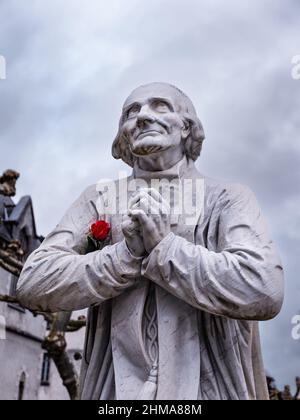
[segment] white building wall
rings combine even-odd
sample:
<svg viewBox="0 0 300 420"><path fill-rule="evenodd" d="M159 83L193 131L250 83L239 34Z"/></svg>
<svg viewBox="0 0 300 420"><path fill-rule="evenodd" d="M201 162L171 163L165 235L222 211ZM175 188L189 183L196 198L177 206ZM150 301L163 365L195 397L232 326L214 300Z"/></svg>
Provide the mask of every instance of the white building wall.
<svg viewBox="0 0 300 420"><path fill-rule="evenodd" d="M40 399L47 400L68 400L69 396L56 369L55 363L51 360L50 365L50 377L48 386L41 385L41 377L43 357L44 351L41 347L41 342L47 333L46 328L46 323L42 316L34 317L27 309L25 312L19 311L6 303L0 301L0 400L14 400L18 399L20 392L20 381L25 378L24 385L24 389L22 398L32 400ZM74 361L73 354L77 351L82 352L85 332L85 327L77 332L67 334L68 351L73 362L79 374L80 366L80 361ZM0 294L10 294L11 274L0 268ZM83 312L82 311L73 313L72 318L75 319Z"/></svg>

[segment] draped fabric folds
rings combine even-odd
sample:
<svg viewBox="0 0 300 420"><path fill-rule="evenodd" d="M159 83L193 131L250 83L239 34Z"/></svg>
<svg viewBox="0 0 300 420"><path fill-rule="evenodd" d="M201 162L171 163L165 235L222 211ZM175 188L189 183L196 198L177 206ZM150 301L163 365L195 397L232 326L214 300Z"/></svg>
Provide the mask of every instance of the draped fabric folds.
<svg viewBox="0 0 300 420"><path fill-rule="evenodd" d="M283 275L280 261L255 198L249 189L241 185L221 183L205 177L196 170L193 162L185 158L174 167L160 173L147 173L136 166L128 180L141 179L149 182L154 176L174 180L175 193L185 179L196 185L185 198L193 203L200 184L203 198L191 224L184 213L172 216L170 232L145 259L134 258L128 251L121 230L122 215L110 215L97 212L98 193L95 185L88 188L70 208L62 220L26 262L18 284L18 297L25 306L42 310L74 310L89 306L88 324L81 373L81 399L88 399L239 399L268 399L259 339L258 321L272 318L279 312L283 297ZM98 218L109 220L112 227L112 243L101 251L85 254L86 237L89 225Z"/></svg>

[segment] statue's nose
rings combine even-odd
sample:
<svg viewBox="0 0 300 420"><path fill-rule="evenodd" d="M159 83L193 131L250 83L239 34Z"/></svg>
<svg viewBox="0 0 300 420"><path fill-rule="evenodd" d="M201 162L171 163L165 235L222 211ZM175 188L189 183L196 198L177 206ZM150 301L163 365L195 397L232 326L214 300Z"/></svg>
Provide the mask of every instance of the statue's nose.
<svg viewBox="0 0 300 420"><path fill-rule="evenodd" d="M137 116L137 125L140 126L144 125L145 124L150 123L155 121L155 118L151 110L147 104L146 104L142 106Z"/></svg>

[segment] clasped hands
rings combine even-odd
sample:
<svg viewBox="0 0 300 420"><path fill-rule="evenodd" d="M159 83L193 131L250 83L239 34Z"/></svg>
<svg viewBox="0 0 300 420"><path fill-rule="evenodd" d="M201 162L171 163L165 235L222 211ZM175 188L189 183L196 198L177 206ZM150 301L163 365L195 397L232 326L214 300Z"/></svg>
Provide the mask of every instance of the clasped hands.
<svg viewBox="0 0 300 420"><path fill-rule="evenodd" d="M126 242L128 248L131 254L136 257L141 257L150 253L163 238L167 236L170 231L170 207L168 203L161 195L158 191L152 188L144 188L137 191L130 199L128 205L128 215L122 224L122 229Z"/></svg>

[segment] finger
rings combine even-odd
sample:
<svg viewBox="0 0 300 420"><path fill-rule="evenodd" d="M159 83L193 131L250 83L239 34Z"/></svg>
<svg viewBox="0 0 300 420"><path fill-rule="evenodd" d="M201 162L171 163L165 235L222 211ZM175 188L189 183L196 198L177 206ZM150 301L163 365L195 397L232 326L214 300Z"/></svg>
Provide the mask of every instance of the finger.
<svg viewBox="0 0 300 420"><path fill-rule="evenodd" d="M139 188L138 190L134 192L130 198L129 197L128 203L133 203L139 201L144 194L150 189L148 188Z"/></svg>
<svg viewBox="0 0 300 420"><path fill-rule="evenodd" d="M130 217L129 215L132 227L139 228L140 224L139 225L138 219L137 221L135 217L134 219L131 215Z"/></svg>
<svg viewBox="0 0 300 420"><path fill-rule="evenodd" d="M142 197L140 201L135 204L131 207L131 210L142 209L147 215L152 214L160 214L160 208L161 204L154 200L151 196L147 195L143 197Z"/></svg>
<svg viewBox="0 0 300 420"><path fill-rule="evenodd" d="M147 192L152 198L159 202L163 202L164 200L161 194L154 188L149 188Z"/></svg>
<svg viewBox="0 0 300 420"><path fill-rule="evenodd" d="M121 225L121 228L124 233L124 231L127 233L139 232L140 230L140 226L138 221L134 219L128 218L128 220L123 221Z"/></svg>
<svg viewBox="0 0 300 420"><path fill-rule="evenodd" d="M153 191L156 193L156 197L161 199L159 201L151 195L150 194L149 205L151 206L150 209L150 213L155 214L170 214L171 209L170 208L169 203L165 200L163 198L155 189L152 189L152 193ZM143 200L140 202L143 203Z"/></svg>
<svg viewBox="0 0 300 420"><path fill-rule="evenodd" d="M162 213L169 213L170 211L170 205L168 201L155 189L154 188L150 188L149 190L149 194L158 202L161 204L160 208L162 209Z"/></svg>
<svg viewBox="0 0 300 420"><path fill-rule="evenodd" d="M149 196L145 191L141 190L140 191L128 200L128 208L130 208L138 203L144 198Z"/></svg>
<svg viewBox="0 0 300 420"><path fill-rule="evenodd" d="M132 228L128 222L124 222L123 224L122 222L121 229L122 231L125 236L131 235L133 233L133 229Z"/></svg>
<svg viewBox="0 0 300 420"><path fill-rule="evenodd" d="M125 221L127 222L128 221L134 224L136 224L136 221L132 218L130 214L126 214L126 216L125 214L123 218L123 222Z"/></svg>
<svg viewBox="0 0 300 420"><path fill-rule="evenodd" d="M147 194L149 194L152 199L157 203L158 203L159 213L164 214L170 214L171 209L170 208L169 202L154 188L149 188Z"/></svg>
<svg viewBox="0 0 300 420"><path fill-rule="evenodd" d="M135 202L142 198L143 197L149 196L153 198L155 201L160 202L164 201L162 195L154 188L143 188L139 190L139 191L133 198Z"/></svg>
<svg viewBox="0 0 300 420"><path fill-rule="evenodd" d="M141 225L143 225L143 228L147 225L149 224L149 220L147 216L143 210L139 209L133 209L135 210L130 210L130 214L134 219L138 220Z"/></svg>
<svg viewBox="0 0 300 420"><path fill-rule="evenodd" d="M169 204L165 201L164 201L161 206L160 208L161 210L161 214L171 214L171 208Z"/></svg>

